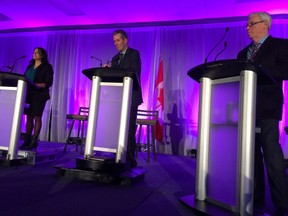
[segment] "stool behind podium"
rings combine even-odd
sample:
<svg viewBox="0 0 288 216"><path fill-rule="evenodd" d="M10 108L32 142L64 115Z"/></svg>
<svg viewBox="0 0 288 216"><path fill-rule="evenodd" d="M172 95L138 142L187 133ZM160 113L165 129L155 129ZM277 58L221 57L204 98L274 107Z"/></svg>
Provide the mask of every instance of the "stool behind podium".
<svg viewBox="0 0 288 216"><path fill-rule="evenodd" d="M81 153L84 139L84 123L88 121L89 108L87 107L79 107L79 111L78 114L67 114L66 117L67 120L72 120L72 122L71 126L69 130L68 137L67 137L64 149L64 152L66 152L67 145L70 143L75 143L76 145L76 151L78 151L78 146L80 143ZM71 137L71 135L74 125L75 121L78 121L77 137ZM81 137L79 136L81 135ZM80 133L81 131L81 134Z"/></svg>
<svg viewBox="0 0 288 216"><path fill-rule="evenodd" d="M143 110L139 109L137 113L136 125L139 126L138 132L138 136L136 142L136 158L138 155L138 151L143 147L146 149L147 153L147 162L150 163L150 151L152 148L154 159L155 161L156 159L156 151L155 134L155 130L156 124L158 120L158 111ZM142 128L144 126L146 126L147 137L146 138L146 143L141 142L141 138Z"/></svg>

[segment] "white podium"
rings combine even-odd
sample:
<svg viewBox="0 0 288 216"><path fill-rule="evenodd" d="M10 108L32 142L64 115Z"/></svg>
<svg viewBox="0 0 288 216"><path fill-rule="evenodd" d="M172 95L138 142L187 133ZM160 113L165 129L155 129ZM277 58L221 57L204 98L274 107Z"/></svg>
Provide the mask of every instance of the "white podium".
<svg viewBox="0 0 288 216"><path fill-rule="evenodd" d="M188 75L201 84L201 89L198 128L197 168L196 179L196 188L195 195L189 195L181 198L182 201L198 211L212 215L232 215L236 214L245 215L253 215L253 193L254 171L254 152L255 122L256 86L274 81L259 68L250 61L230 60L223 60L200 65L188 71Z"/></svg>
<svg viewBox="0 0 288 216"><path fill-rule="evenodd" d="M4 158L1 159L1 164L6 165L11 165L21 163L23 162L23 158L18 156L18 144L20 137L22 118L23 113L26 94L26 90L28 85L33 85L22 75L11 73L4 72L0 72L0 128L0 150L8 151Z"/></svg>
<svg viewBox="0 0 288 216"><path fill-rule="evenodd" d="M138 78L135 73L129 71L110 68L92 68L83 70L83 74L89 78L92 82L87 130L85 150L83 158L77 158L77 168L90 168L94 170L102 169L107 170L123 170L127 169L128 164L126 164L126 154L128 135L130 114L130 110L132 99L132 89L136 90L139 86ZM95 151L115 154L115 157L104 157L95 155Z"/></svg>

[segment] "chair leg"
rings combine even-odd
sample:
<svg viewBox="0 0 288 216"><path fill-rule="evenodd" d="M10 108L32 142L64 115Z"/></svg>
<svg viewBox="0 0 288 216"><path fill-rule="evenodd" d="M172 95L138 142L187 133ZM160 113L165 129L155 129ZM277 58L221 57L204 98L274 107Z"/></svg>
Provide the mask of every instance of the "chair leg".
<svg viewBox="0 0 288 216"><path fill-rule="evenodd" d="M138 156L138 147L139 133L138 126L140 125L136 125L136 132L138 129L138 134L137 138L135 134L135 138L136 140L135 147L135 158L139 157Z"/></svg>
<svg viewBox="0 0 288 216"><path fill-rule="evenodd" d="M155 137L155 133L154 126L152 126L152 145L153 151L154 161L156 161L156 146Z"/></svg>
<svg viewBox="0 0 288 216"><path fill-rule="evenodd" d="M81 133L80 149L80 154L84 153L83 152L83 146L84 132L84 121L80 121L82 122Z"/></svg>
<svg viewBox="0 0 288 216"><path fill-rule="evenodd" d="M150 142L150 125L147 125L147 162L150 163L150 145L151 147Z"/></svg>
<svg viewBox="0 0 288 216"><path fill-rule="evenodd" d="M147 163L150 163L151 159L151 154L153 151L153 158L155 162L156 160L156 146L155 137L154 126L150 125L143 125L146 126L147 137L146 137L147 139L145 144L141 144L141 138L142 126L144 126L140 124L136 126L138 127L138 133L136 146L135 157L136 158L138 157L138 153L139 149L140 148L145 146L147 153ZM152 151L151 153L151 149L152 147Z"/></svg>
<svg viewBox="0 0 288 216"><path fill-rule="evenodd" d="M66 140L65 146L63 151L65 154L67 146L69 142L70 137L71 135L75 120L74 121L73 119L72 124L69 130L68 136Z"/></svg>
<svg viewBox="0 0 288 216"><path fill-rule="evenodd" d="M138 157L139 148L141 148L141 144L140 141L141 137L142 125L138 125L137 124L137 128L139 126L138 133L137 141L136 145L135 154L135 158L139 158Z"/></svg>
<svg viewBox="0 0 288 216"><path fill-rule="evenodd" d="M80 121L79 119L78 124L77 136L76 151L78 151L79 144L80 146L81 144L80 131L82 123L81 119Z"/></svg>

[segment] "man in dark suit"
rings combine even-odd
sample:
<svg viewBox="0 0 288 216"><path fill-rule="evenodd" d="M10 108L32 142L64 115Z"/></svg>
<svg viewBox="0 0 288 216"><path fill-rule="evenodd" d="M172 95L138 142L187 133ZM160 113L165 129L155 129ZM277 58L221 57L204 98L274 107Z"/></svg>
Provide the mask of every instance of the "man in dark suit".
<svg viewBox="0 0 288 216"><path fill-rule="evenodd" d="M264 12L256 12L250 14L247 26L246 26L249 38L252 40L252 43L239 52L238 59L249 59L259 65L276 80L274 84L257 86L256 109L256 127L261 129L261 133L256 133L255 144L254 201L254 206L265 206L265 194L264 161L265 162L272 199L273 203L276 208L277 215L285 215L288 211L288 186L283 153L279 141L279 122L282 118L283 96L282 85L284 80L288 80L288 41L284 39L276 38L269 35L269 30L271 26L271 16Z"/></svg>
<svg viewBox="0 0 288 216"><path fill-rule="evenodd" d="M140 79L141 75L141 64L140 53L136 50L128 47L128 40L127 33L123 30L116 30L113 34L113 38L114 44L119 53L115 55L112 59L112 63L111 67L113 68L124 69L135 73L139 83L139 87L137 89L135 85L133 85L132 100L130 113L129 130L128 134L127 153L126 158L127 162L130 162L131 167L136 167L137 163L135 159L135 155L136 141L135 135L136 131L136 125L137 111L138 107L143 101L142 96ZM135 80L134 83L135 84Z"/></svg>

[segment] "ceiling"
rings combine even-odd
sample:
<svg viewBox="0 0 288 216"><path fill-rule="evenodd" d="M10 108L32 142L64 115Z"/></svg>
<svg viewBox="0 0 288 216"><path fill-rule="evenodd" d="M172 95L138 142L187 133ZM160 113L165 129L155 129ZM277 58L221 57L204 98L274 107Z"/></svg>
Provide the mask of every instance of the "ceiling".
<svg viewBox="0 0 288 216"><path fill-rule="evenodd" d="M0 31L7 31L31 28L64 27L95 25L114 25L116 24L162 22L193 20L214 18L233 17L246 16L256 8L259 10L267 11L273 14L288 14L288 0L223 0L219 1L211 0L180 0L176 1L158 0L147 0L143 1L131 0L62 0L0 0Z"/></svg>

